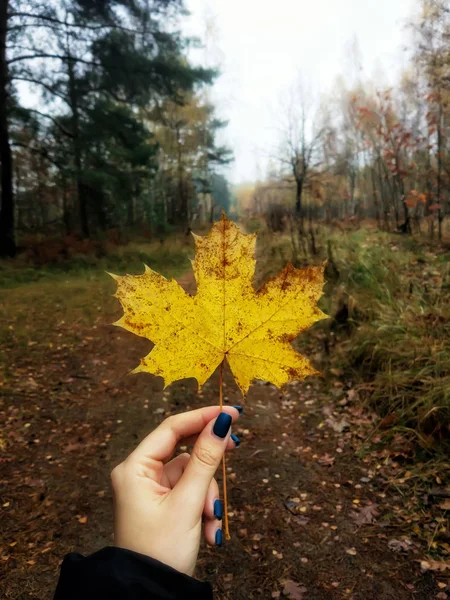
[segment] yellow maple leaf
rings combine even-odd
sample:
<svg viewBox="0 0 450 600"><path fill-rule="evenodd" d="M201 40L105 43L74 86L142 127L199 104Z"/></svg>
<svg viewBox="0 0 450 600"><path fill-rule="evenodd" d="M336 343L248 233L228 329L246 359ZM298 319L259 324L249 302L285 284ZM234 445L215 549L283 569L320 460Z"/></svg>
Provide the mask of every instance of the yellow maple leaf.
<svg viewBox="0 0 450 600"><path fill-rule="evenodd" d="M309 267L297 270L290 263L275 277L269 280L256 292L253 286L256 235L243 234L224 214L205 237L195 236L196 256L192 262L198 291L194 297L185 292L174 279L169 280L146 266L143 275L113 276L118 285L116 296L122 304L124 315L115 324L154 342L155 346L133 372L145 371L163 377L166 387L175 380L194 377L201 387L225 358L244 396L254 378L266 380L280 387L287 382L318 373L306 358L296 352L290 343L298 334L326 316L317 306L324 282L324 267Z"/></svg>

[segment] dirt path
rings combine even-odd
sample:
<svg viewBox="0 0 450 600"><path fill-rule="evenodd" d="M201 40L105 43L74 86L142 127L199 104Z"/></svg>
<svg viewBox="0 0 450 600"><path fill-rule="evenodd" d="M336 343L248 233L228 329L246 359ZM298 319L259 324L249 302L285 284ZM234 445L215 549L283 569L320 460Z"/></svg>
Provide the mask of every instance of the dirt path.
<svg viewBox="0 0 450 600"><path fill-rule="evenodd" d="M385 469L375 457L356 458L358 433L368 419L358 408L350 388L338 383L331 394L320 380L293 385L283 394L263 382L253 385L245 404L245 412L236 430L243 443L229 458L231 540L221 550L202 548L197 575L213 582L218 600L237 600L283 598L314 600L325 599L384 600L442 598L430 573L421 574L417 560L422 554L404 535L405 531L395 514L405 499L387 490ZM192 382L177 383L162 393L160 381L148 375L126 376L141 355L149 350L149 343L108 325L109 316L94 330L82 333L79 344L70 351L53 347L40 351L38 364L33 349L15 364L14 396L2 406L6 444L1 455L2 525L0 598L17 600L51 598L59 562L66 552L76 550L88 553L112 542L110 478L111 467L131 450L141 438L168 414L218 402L217 373L198 395ZM230 373L225 373L225 401L233 405L241 402ZM188 275L181 282L188 287L193 283Z"/></svg>

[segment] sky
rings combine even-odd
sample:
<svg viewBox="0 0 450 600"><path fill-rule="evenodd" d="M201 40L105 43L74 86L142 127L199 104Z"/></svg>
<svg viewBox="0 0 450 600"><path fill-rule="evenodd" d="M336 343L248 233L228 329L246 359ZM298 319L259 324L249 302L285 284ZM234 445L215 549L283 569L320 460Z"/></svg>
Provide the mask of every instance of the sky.
<svg viewBox="0 0 450 600"><path fill-rule="evenodd" d="M192 55L193 60L210 66L219 65L222 73L211 92L211 100L217 105L219 117L230 120L222 139L234 150L235 161L226 174L231 182L235 184L264 178L271 151L278 146L280 134L278 115L284 97L300 77L317 97L330 91L337 78L342 75L350 80L354 71L351 49L356 38L363 67L362 77L383 79L392 84L408 62L408 34L406 23L417 12L418 0L185 0L191 14L183 23L184 33L197 36L207 42L205 49Z"/></svg>

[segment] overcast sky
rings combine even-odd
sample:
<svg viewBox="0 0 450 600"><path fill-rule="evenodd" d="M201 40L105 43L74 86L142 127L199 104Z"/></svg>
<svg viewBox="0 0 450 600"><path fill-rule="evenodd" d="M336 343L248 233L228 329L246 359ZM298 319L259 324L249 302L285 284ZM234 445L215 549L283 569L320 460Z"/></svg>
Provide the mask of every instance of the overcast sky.
<svg viewBox="0 0 450 600"><path fill-rule="evenodd" d="M360 50L364 77L382 73L392 84L398 72L408 63L405 48L409 36L404 26L417 8L417 0L185 0L191 15L184 25L185 32L205 39L206 23L213 21L214 27L210 28L207 58L210 64L219 63L223 74L215 84L212 96L219 108L220 115L230 121L224 137L235 153L235 161L227 174L233 183L255 180L259 174L264 175L269 152L277 143L276 109L284 92L290 88L299 73L317 93L326 93L339 75L350 75L353 61L349 59L349 50L356 35ZM201 59L197 53L195 60Z"/></svg>

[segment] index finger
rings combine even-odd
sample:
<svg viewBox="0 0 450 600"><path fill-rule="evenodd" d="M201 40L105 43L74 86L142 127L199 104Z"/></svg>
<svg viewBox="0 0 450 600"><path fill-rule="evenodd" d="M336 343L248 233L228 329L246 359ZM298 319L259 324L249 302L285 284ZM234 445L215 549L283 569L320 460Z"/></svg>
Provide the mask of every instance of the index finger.
<svg viewBox="0 0 450 600"><path fill-rule="evenodd" d="M170 458L173 454L178 443L183 439L201 432L209 422L216 418L221 411L220 406L211 406L171 416L166 419L140 443L129 457L136 460L149 459L156 461L164 461ZM236 408L223 406L222 412L227 412L232 417L233 422L239 418L239 412Z"/></svg>

